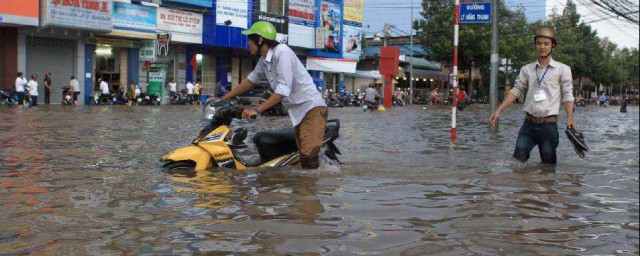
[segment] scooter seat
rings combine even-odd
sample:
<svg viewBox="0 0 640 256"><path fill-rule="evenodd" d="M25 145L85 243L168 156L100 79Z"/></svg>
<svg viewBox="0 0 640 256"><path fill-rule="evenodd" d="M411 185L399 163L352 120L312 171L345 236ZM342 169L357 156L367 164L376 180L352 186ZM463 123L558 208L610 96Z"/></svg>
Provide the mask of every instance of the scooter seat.
<svg viewBox="0 0 640 256"><path fill-rule="evenodd" d="M295 136L295 132L294 128L282 128L284 129L261 131L254 136L253 141L257 149L263 163L284 155L298 151Z"/></svg>

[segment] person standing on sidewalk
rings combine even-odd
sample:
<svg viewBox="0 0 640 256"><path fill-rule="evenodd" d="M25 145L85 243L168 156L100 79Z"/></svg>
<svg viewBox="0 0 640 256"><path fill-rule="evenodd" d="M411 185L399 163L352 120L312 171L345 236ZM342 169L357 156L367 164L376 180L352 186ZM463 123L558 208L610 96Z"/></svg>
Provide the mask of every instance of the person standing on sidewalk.
<svg viewBox="0 0 640 256"><path fill-rule="evenodd" d="M32 102L32 106L37 106L38 94L38 83L37 78L39 77L35 74L32 74L31 79L27 84L27 85L29 89L29 95L31 98Z"/></svg>
<svg viewBox="0 0 640 256"><path fill-rule="evenodd" d="M501 112L509 106L527 90L524 106L525 120L519 131L513 156L518 161L525 162L529 159L531 150L537 145L539 150L542 163L555 165L557 161L556 150L559 143L559 138L557 125L560 106L563 102L567 118L566 123L567 128L578 128L573 118L574 101L571 68L566 65L552 59L551 55L557 44L554 30L547 28L541 28L536 31L534 41L538 57L537 61L523 66L515 82L515 86L507 96L505 100L490 117L490 123L495 125Z"/></svg>
<svg viewBox="0 0 640 256"><path fill-rule="evenodd" d="M44 81L44 87L45 97L44 95L45 104L48 105L50 104L51 85L51 77L50 79L51 73L47 71L47 72L44 73L45 76Z"/></svg>
<svg viewBox="0 0 640 256"><path fill-rule="evenodd" d="M75 77L76 76L71 76L69 86L70 86L70 90L73 90L73 104L75 105L79 104L77 103L78 99L78 95L80 94L80 88L79 83Z"/></svg>
<svg viewBox="0 0 640 256"><path fill-rule="evenodd" d="M25 91L25 86L27 83L27 79L26 81L25 76L22 72L18 72L17 75L17 77L15 81L15 87L16 93L18 96L18 100L19 104L23 104L24 103Z"/></svg>
<svg viewBox="0 0 640 256"><path fill-rule="evenodd" d="M228 100L247 91L260 81L261 77L265 76L274 92L268 99L256 108L245 108L242 114L243 119L257 116L262 112L281 102L288 112L295 130L296 141L300 152L300 161L303 169L314 169L319 167L319 153L322 145L328 114L328 109L321 95L316 88L312 78L293 50L285 44L281 44L276 41L276 30L273 24L265 21L257 21L248 29L241 32L249 37L248 44L252 55L260 55L261 57L253 71L238 86L222 97L222 100Z"/></svg>

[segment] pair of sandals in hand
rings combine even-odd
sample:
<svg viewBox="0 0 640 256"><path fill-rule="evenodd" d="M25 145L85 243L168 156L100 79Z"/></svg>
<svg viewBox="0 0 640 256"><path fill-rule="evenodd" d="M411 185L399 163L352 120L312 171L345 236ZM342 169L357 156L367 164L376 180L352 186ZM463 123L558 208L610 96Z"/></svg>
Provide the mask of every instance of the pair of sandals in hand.
<svg viewBox="0 0 640 256"><path fill-rule="evenodd" d="M570 128L566 128L565 133L566 133L569 140L572 144L574 149L578 155L580 157L584 159L585 155L584 151L588 151L589 150L585 142L584 143L584 138L583 133L579 132L578 132L572 127L568 127Z"/></svg>

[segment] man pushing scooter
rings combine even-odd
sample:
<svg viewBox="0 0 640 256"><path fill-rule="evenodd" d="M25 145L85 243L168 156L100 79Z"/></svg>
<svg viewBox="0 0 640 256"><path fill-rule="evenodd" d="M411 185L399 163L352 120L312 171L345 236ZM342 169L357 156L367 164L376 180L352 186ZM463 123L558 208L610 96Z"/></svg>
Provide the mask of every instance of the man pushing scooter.
<svg viewBox="0 0 640 256"><path fill-rule="evenodd" d="M227 100L246 92L259 82L261 76L266 76L270 86L274 92L267 100L254 109L250 108L245 108L242 114L243 119L253 117L281 102L288 112L295 130L296 141L301 155L300 161L303 168L308 169L314 169L319 166L318 155L321 148L328 115L328 109L321 95L316 88L313 80L294 52L286 44L279 44L276 40L276 29L271 23L259 20L241 34L247 35L251 54L262 56L252 72L235 88L223 96L221 100Z"/></svg>

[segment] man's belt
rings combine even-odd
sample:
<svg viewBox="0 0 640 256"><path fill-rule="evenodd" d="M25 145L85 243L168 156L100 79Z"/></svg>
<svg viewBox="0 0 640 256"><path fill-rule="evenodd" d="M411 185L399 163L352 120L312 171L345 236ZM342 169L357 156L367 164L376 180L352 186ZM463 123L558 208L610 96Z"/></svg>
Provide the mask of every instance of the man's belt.
<svg viewBox="0 0 640 256"><path fill-rule="evenodd" d="M530 121L536 124L552 123L556 123L558 122L558 118L557 115L555 115L544 117L536 117L528 113L527 112L525 119L526 120Z"/></svg>

